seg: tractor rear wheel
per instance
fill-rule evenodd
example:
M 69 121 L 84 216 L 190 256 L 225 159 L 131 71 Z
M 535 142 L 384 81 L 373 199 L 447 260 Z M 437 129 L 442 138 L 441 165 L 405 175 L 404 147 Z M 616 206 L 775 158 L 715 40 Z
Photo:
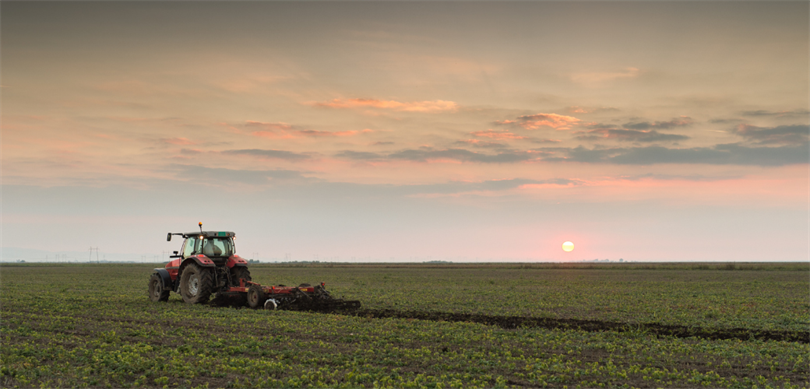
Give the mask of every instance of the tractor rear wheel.
M 183 270 L 180 282 L 180 289 L 184 302 L 192 304 L 199 304 L 208 302 L 209 298 L 213 291 L 214 287 L 214 278 L 213 273 L 210 269 L 202 268 L 195 264 L 190 264 Z
M 156 302 L 163 302 L 168 301 L 170 290 L 164 289 L 162 279 L 157 273 L 153 273 L 149 280 L 148 289 L 149 296 L 151 301 Z
M 247 296 L 248 304 L 251 308 L 256 309 L 261 308 L 264 304 L 267 298 L 265 293 L 261 286 L 257 285 L 251 285 L 247 292 Z
M 234 286 L 240 286 L 239 279 L 243 279 L 246 281 L 251 281 L 252 279 L 249 271 L 247 267 L 241 266 L 235 266 L 229 271 L 231 272 L 232 284 Z

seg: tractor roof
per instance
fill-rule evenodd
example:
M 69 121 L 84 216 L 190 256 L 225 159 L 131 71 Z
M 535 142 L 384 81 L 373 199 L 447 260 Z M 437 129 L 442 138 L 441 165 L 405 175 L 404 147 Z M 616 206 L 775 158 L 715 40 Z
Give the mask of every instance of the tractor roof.
M 231 237 L 235 237 L 235 232 L 229 231 L 197 231 L 195 232 L 190 232 L 182 233 L 182 237 L 186 238 L 190 236 L 203 236 L 207 238 L 212 238 L 217 237 L 224 238 Z

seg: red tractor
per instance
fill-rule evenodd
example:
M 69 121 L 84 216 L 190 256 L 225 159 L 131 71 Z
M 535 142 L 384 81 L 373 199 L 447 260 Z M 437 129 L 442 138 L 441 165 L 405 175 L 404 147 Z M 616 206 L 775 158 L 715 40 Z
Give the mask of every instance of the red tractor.
M 324 283 L 314 286 L 302 284 L 297 287 L 288 287 L 283 285 L 265 286 L 252 282 L 247 261 L 235 254 L 234 231 L 202 231 L 202 223 L 198 223 L 201 231 L 185 233 L 168 233 L 166 241 L 171 241 L 172 235 L 181 235 L 184 239 L 181 252 L 175 251 L 171 258 L 175 258 L 163 268 L 156 268 L 150 278 L 148 287 L 150 299 L 155 302 L 168 300 L 171 291 L 178 292 L 186 303 L 196 304 L 207 303 L 212 294 L 225 297 L 240 297 L 252 308 L 314 310 L 329 310 L 345 308 L 360 308 L 360 301 L 347 301 L 332 297 L 326 289 Z

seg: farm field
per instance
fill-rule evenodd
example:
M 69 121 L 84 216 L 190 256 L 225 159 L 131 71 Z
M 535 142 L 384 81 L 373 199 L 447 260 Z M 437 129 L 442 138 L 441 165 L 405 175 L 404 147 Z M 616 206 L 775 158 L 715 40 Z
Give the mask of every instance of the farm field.
M 323 281 L 334 294 L 362 301 L 369 314 L 355 315 L 260 311 L 186 304 L 174 293 L 168 303 L 153 303 L 146 297 L 146 284 L 152 265 L 28 265 L 0 266 L 0 363 L 0 386 L 13 387 L 572 387 L 808 387 L 810 371 L 808 325 L 810 318 L 808 263 L 757 267 L 712 265 L 704 267 L 661 265 L 652 266 L 388 265 L 255 265 L 250 268 L 255 281 L 267 284 L 292 284 Z M 374 317 L 373 312 L 387 310 L 399 312 L 428 312 L 607 321 L 639 325 L 637 330 L 603 331 L 523 326 L 515 329 L 470 322 Z M 730 328 L 798 334 L 800 341 L 661 336 L 645 330 L 645 323 L 671 324 L 719 331 Z

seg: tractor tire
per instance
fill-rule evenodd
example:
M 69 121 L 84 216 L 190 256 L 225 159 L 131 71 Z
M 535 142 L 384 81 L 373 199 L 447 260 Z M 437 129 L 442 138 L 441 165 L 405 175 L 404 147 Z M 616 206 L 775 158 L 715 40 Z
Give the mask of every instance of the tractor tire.
M 214 273 L 209 269 L 202 268 L 195 264 L 190 264 L 183 270 L 180 282 L 180 291 L 184 301 L 190 304 L 202 304 L 207 302 L 214 289 Z
M 264 291 L 261 286 L 257 285 L 251 285 L 247 292 L 247 296 L 248 304 L 251 308 L 256 309 L 263 308 L 264 304 L 267 299 Z
M 165 302 L 169 300 L 170 290 L 163 288 L 163 282 L 161 278 L 158 274 L 154 273 L 150 278 L 148 286 L 148 290 L 149 296 L 151 301 L 156 302 Z
M 234 286 L 240 286 L 239 279 L 243 279 L 246 281 L 252 281 L 249 269 L 247 267 L 239 266 L 239 267 L 235 266 L 230 270 L 231 274 L 232 284 Z

